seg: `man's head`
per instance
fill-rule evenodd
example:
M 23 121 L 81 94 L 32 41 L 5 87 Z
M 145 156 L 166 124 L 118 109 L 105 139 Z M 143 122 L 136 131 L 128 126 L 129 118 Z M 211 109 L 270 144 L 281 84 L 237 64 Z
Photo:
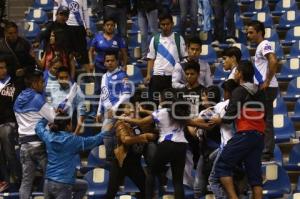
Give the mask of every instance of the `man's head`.
M 237 66 L 241 59 L 241 51 L 238 47 L 232 46 L 234 47 L 230 47 L 224 50 L 223 57 L 224 64 L 223 66 L 225 70 L 231 70 L 233 66 L 234 67 Z
M 32 88 L 34 90 L 39 93 L 42 93 L 44 90 L 44 85 L 43 72 L 39 70 L 32 68 L 31 69 L 27 69 L 25 75 L 25 83 L 28 88 Z
M 110 51 L 111 52 L 106 52 L 105 55 L 104 64 L 107 70 L 110 72 L 114 71 L 118 66 L 118 57 L 117 53 Z
M 5 25 L 4 31 L 5 37 L 7 41 L 7 42 L 11 43 L 15 43 L 17 41 L 18 37 L 18 29 L 17 25 L 13 22 L 7 22 Z
M 222 84 L 222 87 L 224 91 L 224 99 L 226 100 L 231 98 L 231 95 L 234 89 L 238 87 L 238 83 L 237 83 L 232 79 L 230 79 L 226 81 Z
M 255 74 L 253 65 L 251 61 L 245 60 L 247 61 L 241 61 L 238 67 L 237 68 L 235 75 L 235 79 L 239 81 L 240 83 L 247 82 L 253 83 L 254 74 L 254 72 Z
M 247 36 L 250 42 L 256 43 L 257 44 L 261 42 L 264 38 L 265 32 L 265 28 L 263 23 L 259 21 L 253 20 L 255 21 L 251 21 L 248 25 L 247 32 Z
M 70 76 L 68 68 L 64 66 L 63 66 L 59 68 L 58 67 L 57 74 L 57 79 L 62 89 L 67 89 L 69 88 L 71 83 L 70 80 Z
M 4 57 L 0 57 L 0 80 L 2 80 L 6 78 L 8 73 L 7 69 L 6 60 Z
M 202 44 L 201 40 L 197 37 L 193 37 L 195 38 L 191 38 L 188 43 L 187 48 L 188 46 L 188 58 L 193 60 L 198 61 L 200 55 L 202 51 Z
M 61 24 L 65 24 L 69 17 L 70 11 L 68 7 L 64 6 L 60 6 L 57 11 L 56 16 L 56 22 L 60 23 Z
M 114 34 L 116 22 L 115 21 L 113 18 L 105 18 L 104 20 L 104 24 L 103 28 L 105 33 L 111 35 L 109 34 Z
M 200 66 L 198 62 L 194 61 L 188 61 L 185 65 L 184 70 L 186 79 L 189 86 L 193 86 L 198 85 L 198 78 L 200 71 Z
M 173 19 L 171 14 L 167 12 L 163 12 L 163 13 L 159 15 L 159 21 L 160 27 L 162 31 L 163 36 L 167 36 L 171 35 L 174 23 L 173 24 Z
M 68 132 L 72 131 L 72 127 L 71 116 L 66 113 L 62 112 L 63 113 L 58 113 L 55 117 L 53 124 L 50 125 L 50 130 L 53 132 L 68 131 Z
M 207 108 L 212 106 L 216 104 L 220 101 L 221 97 L 221 95 L 220 90 L 218 86 L 213 85 L 208 87 L 207 87 L 203 93 L 202 94 L 202 98 L 203 106 Z

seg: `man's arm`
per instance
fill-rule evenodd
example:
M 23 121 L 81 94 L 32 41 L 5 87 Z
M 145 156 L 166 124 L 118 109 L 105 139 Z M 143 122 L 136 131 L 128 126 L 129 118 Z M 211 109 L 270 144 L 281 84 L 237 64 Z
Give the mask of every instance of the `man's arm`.
M 183 79 L 182 75 L 183 76 L 182 72 L 183 73 L 182 67 L 180 63 L 176 63 L 176 64 L 172 73 L 172 87 L 177 89 L 182 88 L 186 87 L 185 86 L 185 84 L 182 84 L 181 81 Z
M 48 121 L 44 118 L 42 119 L 36 124 L 35 131 L 38 136 L 41 140 L 45 141 L 48 133 L 49 133 L 47 129 L 46 131 L 46 126 L 48 123 Z
M 268 67 L 269 69 L 266 76 L 266 80 L 265 81 L 261 87 L 261 89 L 265 89 L 268 88 L 272 79 L 276 73 L 277 72 L 278 64 L 277 59 L 275 53 L 269 53 L 264 56 L 267 58 L 268 62 Z

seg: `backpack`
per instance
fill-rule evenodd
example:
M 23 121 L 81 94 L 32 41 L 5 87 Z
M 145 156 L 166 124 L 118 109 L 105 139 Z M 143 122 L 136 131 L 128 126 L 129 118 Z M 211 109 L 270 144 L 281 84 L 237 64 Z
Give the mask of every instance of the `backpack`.
M 176 46 L 177 48 L 179 59 L 180 61 L 182 58 L 180 47 L 180 34 L 179 34 L 175 32 L 174 34 Z M 159 33 L 155 35 L 154 38 L 154 42 L 155 56 L 157 55 L 157 51 L 160 37 L 160 33 Z

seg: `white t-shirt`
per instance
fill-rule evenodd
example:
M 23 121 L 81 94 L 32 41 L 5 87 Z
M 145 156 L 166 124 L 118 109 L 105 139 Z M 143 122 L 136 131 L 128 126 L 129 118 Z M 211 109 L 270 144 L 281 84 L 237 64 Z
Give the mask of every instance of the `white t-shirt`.
M 181 126 L 177 123 L 173 121 L 172 121 L 166 108 L 161 108 L 163 109 L 158 109 L 158 110 L 152 113 L 152 115 L 153 119 L 157 126 L 159 130 L 159 138 L 158 142 L 162 142 L 167 140 L 175 142 L 180 142 L 187 143 L 187 141 L 184 135 L 183 127 L 179 127 Z
M 237 67 L 234 67 L 231 71 L 227 79 L 229 80 L 230 79 L 234 79 L 234 75 L 236 71 Z
M 256 50 L 254 60 L 254 64 L 257 70 L 258 74 L 259 75 L 255 74 L 254 81 L 254 83 L 258 85 L 259 84 L 263 83 L 266 79 L 266 76 L 269 69 L 268 62 L 267 58 L 265 56 L 269 53 L 274 53 L 274 49 L 272 49 L 272 47 L 269 41 L 265 40 L 258 45 Z M 269 87 L 278 87 L 278 83 L 276 77 L 274 76 L 271 81 Z
M 162 55 L 158 49 L 156 53 L 156 51 L 154 47 L 154 37 L 152 37 L 149 47 L 149 51 L 147 55 L 147 58 L 151 59 L 155 59 L 154 64 L 153 71 L 153 75 L 170 76 L 171 76 L 176 63 L 180 62 L 177 47 L 176 45 L 174 33 L 167 37 L 162 36 L 162 34 L 160 35 L 159 42 L 157 49 L 161 48 L 158 46 L 162 45 L 162 47 L 168 51 L 168 54 L 172 57 L 164 56 Z M 180 44 L 181 56 L 183 57 L 187 56 L 186 48 L 184 40 L 180 35 Z M 170 59 L 171 60 L 176 61 L 172 63 L 172 61 L 170 63 Z

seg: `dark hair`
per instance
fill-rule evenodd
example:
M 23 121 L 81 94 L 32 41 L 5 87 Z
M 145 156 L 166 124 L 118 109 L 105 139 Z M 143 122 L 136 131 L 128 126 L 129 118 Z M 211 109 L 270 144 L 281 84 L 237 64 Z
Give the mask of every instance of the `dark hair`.
M 173 22 L 173 18 L 171 14 L 169 13 L 171 12 L 166 11 L 162 11 L 164 12 L 160 13 L 159 17 L 159 21 L 161 21 L 167 19 L 168 19 Z
M 208 99 L 210 102 L 219 103 L 221 98 L 221 94 L 220 90 L 218 86 L 213 85 L 208 87 L 203 91 L 206 93 L 206 94 L 208 98 Z
M 66 66 L 62 66 L 58 68 L 56 73 L 57 77 L 59 73 L 63 72 L 67 72 L 69 75 L 69 71 L 68 68 Z
M 254 20 L 248 23 L 248 27 L 250 26 L 254 28 L 256 31 L 257 32 L 261 31 L 262 33 L 263 38 L 265 34 L 265 28 L 263 23 L 257 20 Z
M 66 130 L 66 126 L 70 124 L 71 122 L 71 116 L 69 114 L 62 112 L 57 114 L 52 125 L 50 125 L 50 130 L 53 132 L 57 132 Z
M 106 58 L 106 56 L 110 56 L 113 55 L 118 61 L 118 54 L 116 52 L 112 51 L 106 51 L 104 57 L 104 61 Z
M 245 60 L 246 61 L 241 61 L 237 68 L 237 69 L 242 75 L 243 79 L 245 82 L 249 82 L 253 83 L 253 78 L 255 73 L 253 65 L 251 61 Z
M 7 64 L 7 60 L 8 61 L 6 56 L 0 56 L 0 63 L 4 63 Z
M 238 87 L 239 84 L 233 79 L 229 79 L 227 80 L 223 83 L 221 87 L 222 87 L 224 91 L 229 91 L 227 92 L 232 93 L 233 90 Z
M 242 54 L 240 49 L 237 47 L 235 46 L 231 46 L 233 47 L 226 48 L 224 51 L 223 56 L 227 56 L 230 57 L 235 56 L 237 62 L 239 63 L 241 59 Z
M 189 61 L 185 63 L 184 64 L 184 72 L 186 72 L 188 70 L 195 70 L 197 73 L 198 75 L 200 72 L 200 67 L 199 63 L 193 60 Z
M 6 32 L 9 28 L 16 28 L 14 29 L 18 30 L 18 27 L 15 22 L 10 21 L 6 23 L 4 28 Z
M 26 86 L 30 88 L 32 85 L 32 83 L 37 81 L 41 78 L 43 78 L 43 72 L 41 70 L 33 68 L 32 66 L 31 68 L 27 68 L 25 71 L 25 75 L 24 79 Z
M 200 44 L 198 45 L 202 46 L 202 42 L 199 37 L 193 37 L 189 39 L 188 42 L 188 47 L 192 44 Z
M 113 21 L 115 24 L 116 22 L 115 18 L 111 17 L 105 17 L 103 21 L 103 25 L 104 24 L 109 21 Z

